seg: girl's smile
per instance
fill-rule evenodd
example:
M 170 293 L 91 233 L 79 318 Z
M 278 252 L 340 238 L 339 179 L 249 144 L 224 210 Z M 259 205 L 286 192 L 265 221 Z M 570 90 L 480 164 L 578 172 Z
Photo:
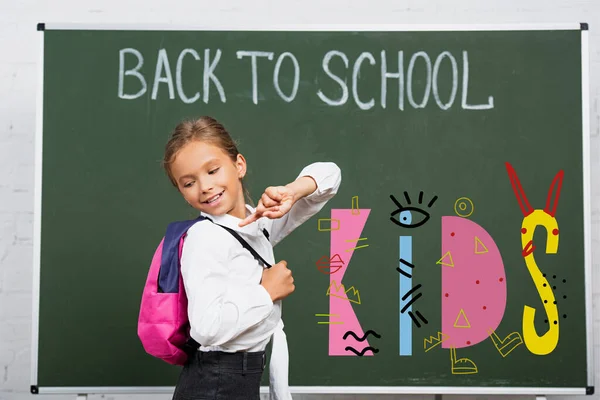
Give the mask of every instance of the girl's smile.
M 202 203 L 204 203 L 210 206 L 217 206 L 220 202 L 219 200 L 221 199 L 223 194 L 225 191 L 224 189 L 223 191 L 214 196 L 212 196 L 207 200 Z

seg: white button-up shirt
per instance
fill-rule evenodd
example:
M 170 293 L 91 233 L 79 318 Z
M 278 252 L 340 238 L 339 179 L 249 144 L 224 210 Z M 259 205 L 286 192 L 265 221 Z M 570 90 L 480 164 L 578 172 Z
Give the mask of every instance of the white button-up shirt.
M 281 319 L 281 301 L 272 302 L 269 294 L 260 283 L 264 267 L 231 234 L 217 224 L 223 225 L 236 231 L 270 264 L 275 263 L 273 247 L 300 225 L 322 209 L 326 202 L 335 195 L 341 182 L 341 173 L 336 164 L 328 162 L 318 162 L 305 167 L 297 177 L 310 176 L 316 181 L 317 188 L 313 193 L 297 201 L 286 215 L 279 219 L 260 218 L 257 222 L 241 227 L 237 226 L 241 219 L 227 214 L 218 216 L 203 214 L 214 222 L 200 221 L 189 229 L 184 244 L 181 261 L 181 271 L 188 301 L 188 314 L 191 337 L 201 344 L 200 351 L 249 352 L 264 350 L 273 336 L 273 347 L 271 357 L 271 392 L 283 383 L 287 391 L 287 345 Z M 251 206 L 246 205 L 247 216 L 255 211 Z M 264 236 L 263 228 L 269 233 L 269 240 Z M 288 394 L 273 398 L 291 398 Z

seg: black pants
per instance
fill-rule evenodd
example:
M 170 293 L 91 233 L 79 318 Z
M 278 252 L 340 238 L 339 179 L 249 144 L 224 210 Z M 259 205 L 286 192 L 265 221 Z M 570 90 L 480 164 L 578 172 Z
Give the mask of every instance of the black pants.
M 218 351 L 206 352 L 197 351 L 190 356 L 179 377 L 172 400 L 198 400 L 202 399 L 221 400 L 260 400 L 260 384 L 266 357 L 265 352 L 247 352 L 227 353 Z

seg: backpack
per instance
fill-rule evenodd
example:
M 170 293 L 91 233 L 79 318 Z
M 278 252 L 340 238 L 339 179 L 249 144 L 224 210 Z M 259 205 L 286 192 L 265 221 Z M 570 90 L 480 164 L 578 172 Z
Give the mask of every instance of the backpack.
M 200 344 L 191 338 L 189 333 L 190 327 L 187 312 L 188 299 L 185 293 L 183 281 L 180 271 L 180 261 L 182 253 L 184 240 L 187 235 L 187 231 L 196 223 L 205 220 L 213 221 L 209 218 L 200 215 L 197 219 L 174 222 L 168 225 L 165 235 L 159 244 L 154 254 L 143 291 L 138 322 L 138 335 L 146 352 L 173 365 L 184 365 L 192 352 L 199 348 Z M 227 227 L 217 224 L 227 230 L 267 268 L 271 267 L 238 233 Z M 263 231 L 268 240 L 268 232 Z

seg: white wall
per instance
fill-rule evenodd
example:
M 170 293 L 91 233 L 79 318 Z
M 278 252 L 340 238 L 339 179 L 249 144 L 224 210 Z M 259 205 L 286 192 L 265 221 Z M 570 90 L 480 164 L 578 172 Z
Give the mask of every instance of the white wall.
M 167 1 L 149 0 L 143 1 L 107 0 L 94 2 L 89 0 L 0 0 L 0 400 L 19 400 L 30 398 L 30 343 L 32 275 L 33 161 L 38 49 L 40 34 L 36 32 L 36 22 L 121 23 L 233 24 L 242 23 L 317 23 L 322 24 L 431 23 L 588 22 L 590 26 L 590 90 L 591 102 L 593 265 L 596 270 L 600 261 L 598 228 L 600 223 L 600 187 L 598 180 L 600 169 L 600 108 L 600 0 L 295 0 L 172 1 L 174 5 L 167 5 Z M 599 351 L 600 347 L 600 295 L 599 274 L 594 275 L 594 345 L 596 357 L 596 386 L 600 385 Z M 296 399 L 308 400 L 329 399 L 349 400 L 370 398 L 385 399 L 415 398 L 424 399 L 433 396 L 410 396 L 296 395 Z M 96 395 L 92 399 L 132 400 L 137 399 L 168 400 L 169 395 Z M 74 399 L 74 396 L 43 395 L 42 398 L 57 400 Z M 460 398 L 445 395 L 443 399 Z M 476 400 L 487 398 L 477 395 Z

